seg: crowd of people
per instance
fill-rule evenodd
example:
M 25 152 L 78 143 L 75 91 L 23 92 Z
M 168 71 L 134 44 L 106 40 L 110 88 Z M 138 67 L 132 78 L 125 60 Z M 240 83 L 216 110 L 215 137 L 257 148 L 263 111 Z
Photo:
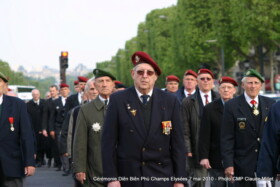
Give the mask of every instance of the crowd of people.
M 42 99 L 38 89 L 32 90 L 32 99 L 26 104 L 21 100 L 13 96 L 8 96 L 8 78 L 0 71 L 0 186 L 22 186 L 24 177 L 33 175 L 36 167 L 55 167 L 57 171 L 63 171 L 62 176 L 73 175 L 75 186 L 146 187 L 181 187 L 185 186 L 204 187 L 207 181 L 214 187 L 236 186 L 241 187 L 266 186 L 273 185 L 278 173 L 279 142 L 279 103 L 274 104 L 275 100 L 259 95 L 265 79 L 255 69 L 249 69 L 245 74 L 242 80 L 242 87 L 244 91 L 240 96 L 236 96 L 238 83 L 232 77 L 224 76 L 218 79 L 218 87 L 214 85 L 215 75 L 208 69 L 201 69 L 197 72 L 190 70 L 185 71 L 180 89 L 180 79 L 172 74 L 166 77 L 166 90 L 155 88 L 155 84 L 162 71 L 157 63 L 145 52 L 137 51 L 131 57 L 133 67 L 130 72 L 134 85 L 127 88 L 110 73 L 100 69 L 93 69 L 93 78 L 79 76 L 74 83 L 76 93 L 70 94 L 69 84 L 50 85 L 46 98 Z

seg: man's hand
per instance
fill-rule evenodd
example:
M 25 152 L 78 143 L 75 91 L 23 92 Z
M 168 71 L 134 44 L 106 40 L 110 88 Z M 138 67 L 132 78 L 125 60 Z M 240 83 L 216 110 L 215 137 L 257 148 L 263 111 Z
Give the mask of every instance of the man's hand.
M 75 174 L 76 179 L 82 184 L 84 184 L 84 182 L 86 179 L 86 174 L 83 172 L 79 172 Z
M 107 186 L 108 187 L 121 187 L 121 185 L 119 181 L 112 181 L 114 182 L 109 182 Z
M 35 172 L 35 167 L 31 166 L 27 166 L 26 168 L 25 166 L 25 175 L 28 176 L 32 176 Z
M 229 167 L 225 169 L 225 176 L 229 178 L 232 183 L 235 181 L 233 181 L 234 171 L 234 167 Z
M 48 134 L 46 130 L 44 129 L 43 128 L 42 133 L 45 137 L 48 137 Z
M 184 184 L 182 183 L 174 183 L 174 186 L 172 187 L 184 187 Z
M 55 131 L 50 131 L 50 135 L 54 140 L 55 138 Z
M 203 159 L 200 161 L 200 165 L 204 167 L 206 169 L 210 169 L 211 167 L 208 159 Z
M 70 155 L 68 153 L 64 153 L 63 156 L 66 157 Z
M 187 153 L 187 157 L 192 157 L 192 153 Z

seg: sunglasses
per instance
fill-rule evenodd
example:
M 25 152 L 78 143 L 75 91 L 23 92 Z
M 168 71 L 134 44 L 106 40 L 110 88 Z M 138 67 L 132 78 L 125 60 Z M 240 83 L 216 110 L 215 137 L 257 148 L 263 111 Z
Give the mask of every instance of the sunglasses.
M 139 70 L 135 72 L 137 73 L 137 74 L 141 76 L 143 76 L 145 73 L 145 71 L 147 75 L 150 76 L 154 75 L 156 73 L 154 71 L 148 70 L 147 71 L 143 70 Z
M 207 77 L 203 77 L 199 79 L 202 81 L 206 81 L 205 80 L 209 81 L 213 79 L 208 77 Z

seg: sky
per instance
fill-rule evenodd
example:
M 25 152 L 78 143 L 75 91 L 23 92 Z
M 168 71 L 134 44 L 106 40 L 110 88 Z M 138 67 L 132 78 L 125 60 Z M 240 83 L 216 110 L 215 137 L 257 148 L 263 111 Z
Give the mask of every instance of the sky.
M 126 41 L 137 35 L 137 28 L 139 23 L 144 22 L 147 14 L 154 9 L 159 9 L 169 7 L 177 4 L 177 0 L 11 0 L 0 0 L 0 59 L 8 63 L 13 70 L 16 66 L 21 65 L 28 68 L 35 68 L 47 65 L 52 68 L 59 69 L 59 58 L 61 51 L 69 51 L 69 68 L 72 69 L 81 63 L 85 65 L 89 68 L 95 68 L 95 63 L 110 60 L 117 52 L 121 48 L 123 49 Z

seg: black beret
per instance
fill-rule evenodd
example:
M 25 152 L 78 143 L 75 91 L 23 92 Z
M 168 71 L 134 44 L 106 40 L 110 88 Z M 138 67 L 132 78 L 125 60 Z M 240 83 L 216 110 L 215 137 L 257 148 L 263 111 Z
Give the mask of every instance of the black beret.
M 93 73 L 96 79 L 97 78 L 107 76 L 111 78 L 112 80 L 116 80 L 116 79 L 111 73 L 104 71 L 100 69 L 97 69 L 97 68 L 93 70 Z

